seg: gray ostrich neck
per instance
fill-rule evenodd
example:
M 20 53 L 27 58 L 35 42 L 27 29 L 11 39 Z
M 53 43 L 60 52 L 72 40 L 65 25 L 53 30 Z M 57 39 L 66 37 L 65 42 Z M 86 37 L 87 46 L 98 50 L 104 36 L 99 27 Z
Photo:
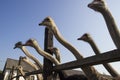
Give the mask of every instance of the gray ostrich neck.
M 104 63 L 103 65 L 107 70 L 113 77 L 118 77 L 119 75 L 115 69 L 109 64 L 108 63 Z M 100 54 L 100 51 L 94 41 L 94 40 L 91 39 L 89 42 L 89 43 L 91 46 L 96 55 Z
M 38 67 L 34 64 L 26 59 L 22 59 L 23 61 L 27 63 L 33 68 L 36 70 L 38 70 Z M 37 74 L 37 76 L 38 80 L 41 80 L 40 74 Z
M 96 54 L 99 54 L 100 52 L 97 46 L 94 41 L 94 40 L 91 39 L 89 42 L 89 43 L 91 46 L 93 50 Z
M 120 48 L 120 42 L 119 44 L 120 38 L 120 34 L 117 26 L 115 22 L 114 18 L 111 13 L 108 9 L 104 9 L 106 10 L 101 11 L 101 13 L 103 16 L 106 22 L 106 24 L 107 26 L 112 39 L 117 48 Z
M 53 56 L 46 52 L 41 49 L 39 45 L 35 44 L 34 47 L 37 52 L 42 56 L 48 59 L 55 64 L 58 65 L 60 64 L 58 60 L 53 57 Z
M 53 33 L 58 41 L 65 47 L 73 53 L 73 54 L 77 59 L 82 58 L 83 58 L 83 56 L 79 54 L 79 52 L 69 43 L 65 40 L 57 28 L 58 27 L 54 27 L 54 32 Z M 57 35 L 57 36 L 56 37 L 56 35 Z

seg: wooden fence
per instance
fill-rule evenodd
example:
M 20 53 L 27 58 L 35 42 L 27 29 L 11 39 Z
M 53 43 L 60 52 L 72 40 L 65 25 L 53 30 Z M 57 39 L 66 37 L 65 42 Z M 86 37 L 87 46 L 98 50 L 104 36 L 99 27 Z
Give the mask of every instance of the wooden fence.
M 43 71 L 37 70 L 32 72 L 26 73 L 26 76 L 28 76 L 32 74 L 37 74 L 42 73 L 43 75 L 43 80 L 51 80 L 52 76 L 52 72 L 55 71 L 65 70 L 78 68 L 80 67 L 84 67 L 89 66 L 96 65 L 100 64 L 113 62 L 120 61 L 120 51 L 119 49 L 115 49 L 115 50 L 110 51 L 103 53 L 102 53 L 98 55 L 91 56 L 80 60 L 77 60 L 65 63 L 60 65 L 54 66 L 53 67 L 53 63 L 49 60 L 45 58 L 44 59 L 44 66 Z M 48 48 L 53 46 L 53 34 L 49 31 L 50 30 L 46 28 L 45 31 L 44 50 L 52 55 L 52 52 L 49 51 Z

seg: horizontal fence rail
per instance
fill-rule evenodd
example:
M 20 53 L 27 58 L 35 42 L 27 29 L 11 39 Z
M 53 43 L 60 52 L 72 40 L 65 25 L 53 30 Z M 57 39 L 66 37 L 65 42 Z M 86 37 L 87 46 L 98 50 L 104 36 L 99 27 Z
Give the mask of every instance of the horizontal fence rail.
M 53 71 L 57 71 L 62 70 L 72 69 L 76 68 L 89 66 L 101 64 L 106 63 L 118 61 L 120 61 L 120 50 L 118 49 L 110 51 L 109 51 L 101 54 L 89 57 L 79 60 L 73 61 L 66 63 L 56 66 L 54 66 Z
M 79 60 L 77 60 L 69 62 L 59 65 L 52 67 L 54 68 L 50 70 L 54 71 L 58 71 L 62 70 L 75 69 L 76 68 L 89 66 L 96 65 L 100 64 L 113 62 L 120 61 L 120 50 L 119 49 L 115 49 L 115 50 L 110 51 L 97 55 L 96 55 L 89 57 Z M 25 74 L 28 76 L 34 74 L 39 74 L 43 72 L 39 70 L 38 70 L 31 72 Z

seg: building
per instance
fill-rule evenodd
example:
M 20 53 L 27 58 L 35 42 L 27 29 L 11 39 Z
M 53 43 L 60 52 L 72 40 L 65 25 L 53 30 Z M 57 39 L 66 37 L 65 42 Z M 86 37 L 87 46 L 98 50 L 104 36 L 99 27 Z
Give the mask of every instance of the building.
M 11 77 L 17 76 L 18 72 L 17 65 L 18 67 L 19 61 L 20 60 L 10 59 L 12 58 L 7 58 L 3 71 L 4 79 L 2 80 L 7 80 L 11 79 Z M 23 68 L 23 70 L 25 73 L 35 71 L 35 69 L 31 67 L 28 63 L 21 61 L 21 65 Z M 27 77 L 27 80 L 37 80 L 37 76 L 35 75 L 29 75 L 31 76 Z M 22 77 L 18 77 L 20 78 L 18 80 L 26 80 Z M 14 78 L 13 80 L 17 80 L 18 79 Z

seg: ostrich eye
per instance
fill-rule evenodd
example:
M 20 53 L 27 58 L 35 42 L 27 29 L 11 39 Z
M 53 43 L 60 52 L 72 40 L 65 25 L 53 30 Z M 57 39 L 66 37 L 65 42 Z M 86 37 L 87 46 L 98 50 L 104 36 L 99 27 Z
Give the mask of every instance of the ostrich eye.
M 20 45 L 23 43 L 21 42 L 16 43 L 19 45 Z
M 93 0 L 99 2 L 104 1 L 102 0 Z
M 100 0 L 94 0 L 97 1 L 102 1 Z
M 87 37 L 89 35 L 87 34 L 83 35 Z
M 27 43 L 32 43 L 32 40 L 28 40 Z
M 45 21 L 50 21 L 50 19 L 48 18 L 46 18 Z
M 22 45 L 22 42 L 19 42 L 15 44 L 15 46 L 19 46 Z

